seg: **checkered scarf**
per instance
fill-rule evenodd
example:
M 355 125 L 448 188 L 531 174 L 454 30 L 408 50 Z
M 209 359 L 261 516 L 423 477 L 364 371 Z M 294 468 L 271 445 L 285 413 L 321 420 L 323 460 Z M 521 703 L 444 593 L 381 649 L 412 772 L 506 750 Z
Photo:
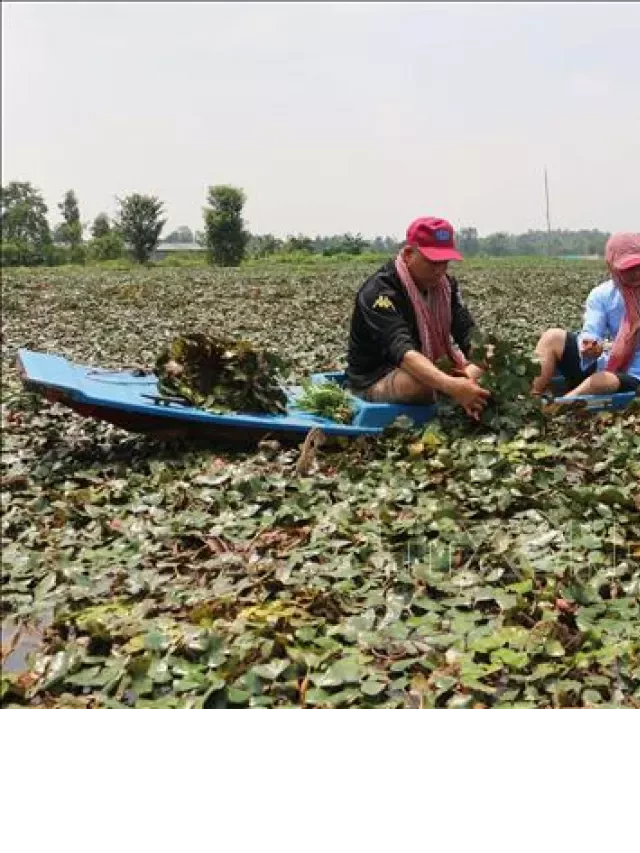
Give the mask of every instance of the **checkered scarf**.
M 402 256 L 398 254 L 395 261 L 395 267 L 411 303 L 416 317 L 422 354 L 434 363 L 443 356 L 448 356 L 456 368 L 463 369 L 468 363 L 457 346 L 452 342 L 450 334 L 451 324 L 451 285 L 446 276 L 442 277 L 436 286 L 429 289 L 429 307 L 421 295 Z

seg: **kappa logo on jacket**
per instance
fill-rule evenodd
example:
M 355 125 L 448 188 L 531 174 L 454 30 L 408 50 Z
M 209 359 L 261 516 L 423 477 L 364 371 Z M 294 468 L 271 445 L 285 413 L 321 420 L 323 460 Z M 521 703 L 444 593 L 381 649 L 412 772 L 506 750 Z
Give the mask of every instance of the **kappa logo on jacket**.
M 380 294 L 377 298 L 373 304 L 373 309 L 379 308 L 386 309 L 395 310 L 395 307 L 392 301 L 386 296 Z

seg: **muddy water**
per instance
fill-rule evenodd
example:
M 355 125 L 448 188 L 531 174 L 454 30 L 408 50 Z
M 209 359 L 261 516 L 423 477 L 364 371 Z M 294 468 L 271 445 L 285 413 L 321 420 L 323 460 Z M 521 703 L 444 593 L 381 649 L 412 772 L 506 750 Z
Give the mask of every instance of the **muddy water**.
M 20 674 L 29 668 L 29 655 L 38 649 L 41 644 L 44 632 L 51 623 L 51 617 L 45 617 L 34 623 L 18 622 L 12 619 L 7 619 L 2 623 L 1 632 L 2 656 L 2 671 L 6 673 L 15 673 Z

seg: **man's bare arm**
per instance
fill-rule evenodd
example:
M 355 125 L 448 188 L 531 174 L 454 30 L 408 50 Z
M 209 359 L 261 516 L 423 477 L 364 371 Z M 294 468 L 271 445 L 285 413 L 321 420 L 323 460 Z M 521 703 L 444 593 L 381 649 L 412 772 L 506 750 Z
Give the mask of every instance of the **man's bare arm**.
M 482 388 L 472 379 L 462 376 L 451 376 L 438 369 L 434 363 L 416 350 L 409 350 L 403 357 L 400 367 L 426 388 L 435 390 L 450 396 L 460 404 L 470 416 L 478 419 L 490 395 L 488 391 Z

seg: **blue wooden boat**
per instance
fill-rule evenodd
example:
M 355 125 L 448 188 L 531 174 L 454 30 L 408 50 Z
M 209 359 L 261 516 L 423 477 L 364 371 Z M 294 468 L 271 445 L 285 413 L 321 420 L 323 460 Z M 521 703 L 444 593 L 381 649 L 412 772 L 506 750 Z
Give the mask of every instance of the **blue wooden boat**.
M 327 436 L 346 437 L 378 435 L 400 416 L 407 417 L 418 427 L 435 418 L 437 409 L 435 405 L 371 404 L 353 396 L 354 417 L 351 424 L 342 424 L 330 419 L 316 416 L 297 407 L 296 401 L 302 390 L 298 385 L 285 388 L 288 400 L 286 413 L 276 415 L 256 413 L 214 413 L 192 406 L 177 398 L 168 398 L 160 394 L 155 374 L 133 370 L 109 370 L 74 363 L 58 355 L 20 349 L 17 358 L 18 371 L 25 386 L 52 401 L 64 404 L 83 416 L 106 421 L 132 432 L 159 434 L 163 436 L 197 434 L 230 439 L 252 439 L 271 435 L 275 438 L 299 438 L 314 428 L 320 428 Z M 590 410 L 619 409 L 629 404 L 635 395 L 630 393 L 593 397 L 569 398 L 555 397 L 557 403 L 583 401 L 582 407 Z M 310 379 L 315 383 L 332 381 L 344 386 L 346 379 L 344 372 L 315 373 Z

